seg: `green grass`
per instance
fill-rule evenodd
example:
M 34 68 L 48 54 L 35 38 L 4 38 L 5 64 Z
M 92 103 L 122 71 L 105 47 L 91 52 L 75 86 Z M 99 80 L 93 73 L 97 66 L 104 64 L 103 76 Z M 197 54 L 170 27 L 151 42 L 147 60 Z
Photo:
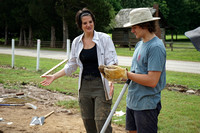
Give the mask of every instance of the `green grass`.
M 190 40 L 184 35 L 177 35 L 177 40 Z M 171 35 L 166 35 L 166 40 L 171 40 Z M 176 39 L 176 35 L 173 35 L 173 39 L 175 40 Z
M 54 66 L 58 64 L 61 60 L 49 59 L 41 58 L 40 61 L 40 70 L 38 71 L 36 71 L 36 58 L 32 57 L 19 56 L 15 56 L 15 69 L 11 69 L 11 67 L 10 67 L 11 61 L 11 55 L 1 54 L 0 55 L 0 64 L 4 66 L 4 67 L 9 66 L 10 68 L 7 69 L 0 69 L 0 82 L 3 83 L 8 83 L 27 82 L 32 83 L 32 82 L 40 87 L 43 87 L 39 84 L 43 79 L 38 77 L 50 69 Z M 76 89 L 78 85 L 77 86 L 77 82 L 78 78 L 62 77 L 62 78 L 53 82 L 50 86 L 44 87 L 42 88 L 64 92 L 71 95 L 77 95 L 77 93 Z M 64 65 L 61 65 L 61 66 L 53 71 L 53 73 L 57 71 L 58 71 L 64 67 Z M 73 73 L 76 74 L 78 73 L 78 69 L 77 71 Z M 13 76 L 8 76 L 8 74 L 11 75 Z M 60 86 L 56 85 L 59 84 Z M 67 86 L 65 85 L 68 84 Z
M 200 120 L 200 112 L 199 114 L 200 108 L 200 97 L 195 95 L 189 95 L 177 92 L 169 91 L 165 89 L 162 92 L 162 100 L 161 98 L 162 104 L 162 109 L 159 116 L 158 127 L 158 132 L 161 133 L 199 133 L 200 131 L 200 124 L 199 126 Z M 125 126 L 125 115 L 120 117 L 114 116 L 113 118 L 113 122 L 120 125 Z M 126 105 L 125 101 L 127 92 L 123 97 L 117 109 L 117 111 L 123 110 L 121 111 L 126 112 Z M 113 102 L 117 98 L 117 94 L 116 96 L 115 94 Z M 119 88 L 115 90 L 115 93 L 119 93 L 117 92 Z
M 200 131 L 200 126 L 196 125 L 198 124 L 192 125 L 188 125 L 188 118 L 191 123 L 196 123 L 200 121 L 200 112 L 199 114 L 200 106 L 200 96 L 194 95 L 189 95 L 182 93 L 171 91 L 166 90 L 168 89 L 164 89 L 162 92 L 162 106 L 163 106 L 159 119 L 159 126 L 161 133 L 175 133 L 180 132 L 187 133 L 185 132 L 188 131 L 191 133 L 193 133 L 193 131 Z M 193 89 L 200 90 L 200 84 L 199 80 L 200 78 L 200 74 L 194 74 L 178 72 L 167 71 L 167 78 L 166 80 L 167 84 L 176 85 L 182 85 L 191 89 Z M 125 94 L 122 99 L 117 109 L 117 111 L 123 110 L 121 111 L 125 112 L 126 110 L 126 100 L 127 90 Z M 115 94 L 112 101 L 116 101 L 117 98 L 121 90 L 122 87 L 123 89 L 123 84 L 115 84 Z M 124 126 L 125 122 L 125 116 L 118 117 L 114 116 L 113 118 L 113 122 Z M 183 116 L 183 119 L 187 119 L 183 122 L 184 127 L 186 126 L 190 128 L 185 131 L 182 131 L 181 126 L 182 125 L 178 125 L 179 126 L 175 131 L 174 127 L 175 129 L 180 122 Z M 188 130 L 193 126 L 194 126 L 192 130 L 190 131 Z M 173 127 L 172 129 L 169 127 Z M 170 118 L 173 117 L 174 119 Z
M 74 108 L 75 109 L 79 109 L 79 105 L 77 100 L 71 100 L 67 101 L 58 101 L 57 105 L 60 106 L 65 107 L 63 108 L 69 109 Z
M 0 42 L 5 42 L 5 39 L 1 38 L 0 37 Z
M 160 133 L 199 133 L 200 131 L 200 124 L 199 126 L 200 120 L 200 107 L 200 97 L 198 96 L 183 94 L 181 93 L 164 90 L 163 92 L 162 90 L 162 108 L 161 112 L 159 116 L 158 128 Z
M 43 79 L 39 77 L 41 75 L 61 61 L 61 60 L 48 59 L 40 58 L 40 71 L 36 71 L 36 58 L 34 57 L 15 56 L 15 67 L 13 70 L 10 66 L 11 62 L 11 55 L 0 54 L 0 83 L 3 83 L 5 88 L 19 89 L 25 84 L 30 84 L 38 86 L 47 89 L 61 92 L 70 95 L 77 97 L 78 93 L 77 86 L 78 88 L 78 78 L 70 77 L 63 77 L 55 81 L 49 86 L 44 87 L 39 84 Z M 162 92 L 162 107 L 163 107 L 159 116 L 159 120 L 158 125 L 159 133 L 185 133 L 187 132 L 192 133 L 196 133 L 200 132 L 200 107 L 200 96 L 194 95 L 189 95 L 177 92 L 169 91 L 165 89 Z M 167 71 L 167 83 L 170 84 L 183 85 L 189 88 L 199 90 L 200 88 L 200 84 L 199 80 L 200 78 L 200 74 L 194 74 L 177 72 Z M 62 106 L 66 108 L 74 108 L 78 109 L 78 101 L 59 101 L 56 105 Z M 123 87 L 124 83 L 119 84 L 115 84 L 115 90 L 113 100 L 113 106 L 120 92 Z M 126 108 L 126 100 L 127 90 L 121 101 L 116 111 L 121 111 L 125 112 Z M 121 117 L 113 117 L 113 122 L 123 126 L 125 125 L 125 115 Z M 63 68 L 64 64 L 52 72 L 54 73 Z M 77 76 L 79 69 L 73 74 Z M 184 52 L 187 53 L 187 51 Z M 193 58 L 190 59 L 193 60 Z
M 131 56 L 132 57 L 134 52 L 134 48 L 133 47 L 130 51 L 129 48 L 116 47 L 116 49 L 117 55 L 122 56 Z
M 174 49 L 172 52 L 170 49 L 166 49 L 167 55 L 167 59 L 170 60 L 176 60 L 187 61 L 191 61 L 200 62 L 200 52 L 195 49 Z
M 177 72 L 167 71 L 166 76 L 166 82 L 170 84 L 183 85 L 189 88 L 193 89 L 200 90 L 200 83 L 199 78 L 200 80 L 200 74 L 185 73 Z
M 174 48 L 172 52 L 171 49 L 168 44 L 166 48 L 167 56 L 167 60 L 176 60 L 187 61 L 191 61 L 200 62 L 200 52 L 196 50 L 191 42 L 174 42 L 173 46 Z M 116 47 L 116 49 L 117 55 L 122 56 L 128 56 L 132 57 L 132 56 L 134 52 L 134 48 L 130 48 L 132 49 L 130 51 L 128 47 L 124 48 L 120 47 Z M 57 48 L 50 48 L 42 47 L 41 50 L 45 50 L 60 51 L 66 51 L 65 49 Z M 181 39 L 181 36 L 185 37 L 183 36 L 185 35 L 179 35 Z M 41 68 L 41 70 L 44 70 L 44 68 Z M 113 34 L 109 34 L 110 36 Z M 35 62 L 36 64 L 36 61 L 34 58 Z M 3 47 L 5 46 L 0 46 Z M 56 65 L 56 62 L 55 63 Z M 44 66 L 45 68 L 45 65 Z
M 172 52 L 171 49 L 172 48 L 167 47 L 166 50 L 167 56 L 167 60 L 176 60 L 187 61 L 191 61 L 200 62 L 200 52 L 195 49 L 194 50 L 194 46 L 190 44 L 188 46 L 184 44 L 174 43 L 174 47 L 182 47 L 180 48 L 174 48 Z M 134 48 L 130 48 L 132 49 L 130 51 L 129 48 L 123 48 L 117 47 L 116 49 L 117 55 L 124 56 L 132 56 L 134 52 Z M 187 49 L 184 47 L 193 47 L 193 49 Z

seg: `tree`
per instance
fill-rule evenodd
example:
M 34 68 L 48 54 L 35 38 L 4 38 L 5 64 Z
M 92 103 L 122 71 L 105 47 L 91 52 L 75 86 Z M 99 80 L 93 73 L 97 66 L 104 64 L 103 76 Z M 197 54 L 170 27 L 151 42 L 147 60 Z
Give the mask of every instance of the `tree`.
M 9 31 L 11 32 L 13 29 L 14 31 L 17 26 L 13 20 L 14 20 L 12 14 L 11 16 L 11 12 L 15 5 L 12 2 L 12 0 L 0 0 L 0 25 L 4 30 L 4 41 L 5 39 L 4 45 L 8 45 L 8 40 L 9 36 L 8 35 Z
M 167 2 L 164 0 L 155 0 L 154 3 L 154 4 L 158 4 L 159 5 L 159 9 L 162 14 L 163 14 L 164 18 L 167 18 L 169 13 L 169 9 L 167 5 Z
M 135 8 L 144 7 L 148 7 L 152 6 L 152 2 L 153 4 L 154 0 L 121 0 L 121 6 L 124 8 Z
M 121 0 L 107 0 L 107 2 L 111 4 L 113 8 L 115 13 L 114 14 L 115 14 L 113 17 L 112 15 L 112 17 L 109 24 L 105 30 L 105 32 L 107 32 L 111 33 L 114 28 L 115 24 L 115 16 L 117 14 L 122 8 L 120 1 Z M 110 14 L 112 14 L 113 16 L 113 11 L 112 10 Z
M 20 25 L 20 32 L 19 43 L 18 45 L 20 46 L 25 45 L 23 46 L 27 46 L 26 31 L 27 28 L 28 30 L 28 26 L 29 24 L 31 19 L 29 14 L 28 11 L 28 1 L 24 0 L 20 0 L 16 1 L 13 0 L 13 2 L 15 5 L 15 6 L 12 10 L 11 12 L 13 17 L 15 18 L 15 22 Z
M 113 6 L 115 13 L 116 15 L 121 8 L 122 10 L 122 7 L 120 1 L 122 0 L 107 0 L 107 2 L 108 2 Z
M 1 4 L 0 5 L 0 29 L 5 28 L 5 44 L 8 39 L 8 33 L 14 33 L 15 36 L 19 34 L 19 44 L 25 46 L 32 46 L 32 40 L 38 38 L 45 40 L 51 39 L 51 47 L 55 47 L 55 40 L 63 39 L 63 44 L 62 48 L 66 48 L 66 39 L 68 38 L 72 39 L 81 33 L 76 26 L 75 21 L 75 16 L 77 11 L 85 7 L 89 8 L 94 13 L 96 17 L 96 21 L 95 30 L 107 32 L 112 28 L 113 18 L 115 17 L 115 13 L 121 8 L 120 4 L 120 0 L 99 0 L 98 2 L 95 0 L 35 0 L 20 0 L 16 1 L 12 0 L 0 0 Z M 26 42 L 27 34 L 28 36 L 29 43 Z M 12 31 L 9 29 L 14 29 Z M 18 30 L 16 33 L 16 29 Z
M 57 12 L 63 19 L 63 48 L 67 47 L 66 46 L 66 39 L 69 38 L 69 31 L 70 29 L 70 34 L 72 38 L 76 36 L 73 36 L 78 34 L 76 33 L 81 33 L 77 31 L 75 27 L 75 16 L 77 11 L 82 9 L 82 8 L 86 7 L 92 11 L 95 15 L 96 19 L 96 22 L 95 29 L 99 31 L 108 31 L 108 30 L 111 26 L 109 25 L 112 19 L 114 18 L 115 14 L 114 10 L 111 4 L 106 0 L 99 0 L 97 3 L 96 0 L 80 0 L 82 1 L 74 0 L 67 0 L 69 1 L 63 0 L 57 0 L 56 6 Z M 70 28 L 69 26 L 70 24 Z
M 96 0 L 82 0 L 81 7 L 86 7 L 91 10 L 94 14 L 96 19 L 95 29 L 98 31 L 107 32 L 112 28 L 112 20 L 113 20 L 115 16 L 115 12 L 113 6 L 107 1 L 109 0 L 99 0 L 97 3 Z
M 72 15 L 74 17 L 75 15 L 74 10 L 79 7 L 76 5 L 80 2 L 76 0 L 57 0 L 56 3 L 56 10 L 58 15 L 62 18 L 63 28 L 63 45 L 62 47 L 63 49 L 66 48 L 66 41 L 69 37 L 69 32 L 68 27 L 69 23 L 68 22 L 72 19 Z
M 39 24 L 41 29 L 47 31 L 47 36 L 49 35 L 48 32 L 49 31 L 51 31 L 51 36 L 46 38 L 51 38 L 51 39 L 50 47 L 55 47 L 56 35 L 55 37 L 56 30 L 55 25 L 56 27 L 57 22 L 60 21 L 58 15 L 56 13 L 55 6 L 56 0 L 32 0 L 29 5 L 29 12 L 33 19 Z
M 186 0 L 186 9 L 184 9 L 188 12 L 183 16 L 187 17 L 188 21 L 187 25 L 185 29 L 185 31 L 191 30 L 196 28 L 200 26 L 200 1 L 198 0 Z
M 187 18 L 186 13 L 188 11 L 184 10 L 187 9 L 186 5 L 185 0 L 175 0 L 177 1 L 172 0 L 168 0 L 166 1 L 169 8 L 169 14 L 167 20 L 168 24 L 176 27 L 176 32 L 182 34 L 183 34 L 185 27 L 185 26 L 188 22 L 188 19 L 185 18 Z

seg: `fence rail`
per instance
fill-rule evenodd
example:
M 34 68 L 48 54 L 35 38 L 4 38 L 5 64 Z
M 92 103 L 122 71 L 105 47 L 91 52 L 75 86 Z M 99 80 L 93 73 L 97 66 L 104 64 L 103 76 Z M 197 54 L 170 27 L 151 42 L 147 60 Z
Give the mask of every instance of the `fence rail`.
M 171 48 L 171 51 L 173 51 L 173 49 L 195 49 L 195 48 L 191 42 L 165 42 L 166 46 L 166 48 Z
M 41 39 L 41 47 L 50 47 L 50 45 L 51 41 L 42 41 Z M 56 41 L 55 43 L 55 47 L 58 48 L 62 48 L 63 42 L 64 41 Z M 33 41 L 33 47 L 37 47 L 37 41 Z M 11 46 L 11 40 L 8 40 L 7 46 Z M 15 41 L 16 46 L 19 46 L 19 41 Z M 0 45 L 4 45 L 4 42 L 0 41 Z M 23 45 L 22 45 L 22 47 L 27 47 Z M 27 42 L 28 44 L 28 39 Z
M 195 48 L 191 42 L 173 42 L 167 41 L 165 42 L 166 48 L 170 48 L 172 52 L 173 50 L 174 49 L 195 49 Z M 120 47 L 118 46 L 122 47 L 120 46 L 125 47 L 123 46 L 128 47 L 129 47 L 129 50 L 131 50 L 131 48 L 134 48 L 137 42 L 129 42 L 119 41 L 115 41 L 114 43 L 115 47 Z M 50 45 L 51 41 L 41 41 L 41 47 L 50 47 Z M 55 44 L 55 48 L 62 48 L 63 42 L 64 41 L 56 41 Z M 37 41 L 33 41 L 33 46 L 36 47 L 37 45 Z M 9 40 L 7 45 L 10 46 L 11 46 L 11 40 Z M 20 41 L 15 41 L 16 46 L 18 46 L 19 42 Z M 4 42 L 0 41 L 0 45 L 4 45 Z
M 171 50 L 172 52 L 173 50 L 174 49 L 195 49 L 195 48 L 191 42 L 174 42 L 166 41 L 165 44 L 166 48 L 170 48 Z M 130 51 L 132 47 L 133 48 L 134 48 L 137 42 L 130 42 L 118 41 L 114 41 L 115 48 L 116 47 L 128 47 L 129 49 Z

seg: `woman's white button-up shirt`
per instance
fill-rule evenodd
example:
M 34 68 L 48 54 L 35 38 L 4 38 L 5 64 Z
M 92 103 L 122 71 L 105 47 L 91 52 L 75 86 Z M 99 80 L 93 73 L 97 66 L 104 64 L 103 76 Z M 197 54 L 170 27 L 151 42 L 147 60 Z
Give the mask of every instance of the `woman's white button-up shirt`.
M 101 65 L 109 65 L 118 64 L 118 61 L 117 56 L 113 42 L 110 36 L 104 33 L 94 31 L 93 42 L 95 42 L 96 46 L 97 46 L 97 50 L 98 64 Z M 74 39 L 72 43 L 70 55 L 70 57 L 67 63 L 64 68 L 65 68 L 65 72 L 67 76 L 71 75 L 77 68 L 78 67 L 80 68 L 78 85 L 78 89 L 80 89 L 82 72 L 83 70 L 83 65 L 79 58 L 80 52 L 81 52 L 83 48 L 83 44 L 82 39 L 84 35 L 84 33 Z M 109 95 L 110 89 L 108 82 L 108 80 L 106 79 L 101 75 L 104 87 L 106 99 L 108 100 L 112 99 L 112 96 Z

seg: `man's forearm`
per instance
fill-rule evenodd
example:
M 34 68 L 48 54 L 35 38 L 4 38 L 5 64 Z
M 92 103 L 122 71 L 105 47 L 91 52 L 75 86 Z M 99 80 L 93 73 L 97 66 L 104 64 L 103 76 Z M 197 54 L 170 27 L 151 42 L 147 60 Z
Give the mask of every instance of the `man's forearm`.
M 161 72 L 154 71 L 156 72 L 148 72 L 148 74 L 139 74 L 128 72 L 127 75 L 129 79 L 137 83 L 142 85 L 147 86 L 154 88 L 157 84 L 160 78 Z

